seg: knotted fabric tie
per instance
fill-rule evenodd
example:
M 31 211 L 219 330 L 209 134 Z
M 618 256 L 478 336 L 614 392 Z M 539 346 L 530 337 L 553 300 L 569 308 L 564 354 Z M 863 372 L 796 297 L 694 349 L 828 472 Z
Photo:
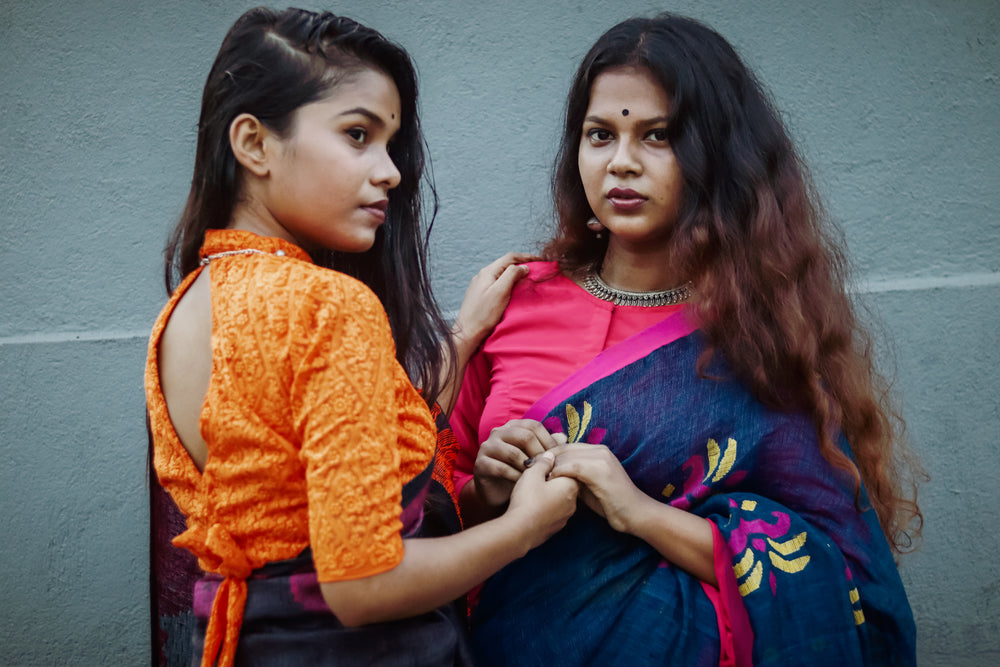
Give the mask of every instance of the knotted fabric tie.
M 203 524 L 189 521 L 189 529 L 172 541 L 176 546 L 188 549 L 198 556 L 200 565 L 204 570 L 217 573 L 224 577 L 214 598 L 206 631 L 201 667 L 212 667 L 217 657 L 219 667 L 228 667 L 234 664 L 235 654 L 247 596 L 247 579 L 253 568 L 242 551 L 226 528 L 215 522 L 206 530 Z

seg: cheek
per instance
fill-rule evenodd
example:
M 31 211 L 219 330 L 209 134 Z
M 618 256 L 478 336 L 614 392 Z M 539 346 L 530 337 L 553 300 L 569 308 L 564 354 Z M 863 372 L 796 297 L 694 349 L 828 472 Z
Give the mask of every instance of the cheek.
M 595 194 L 599 194 L 603 180 L 603 171 L 592 156 L 589 157 L 581 153 L 578 162 L 578 166 L 582 183 L 588 200 L 593 201 Z
M 671 197 L 675 204 L 679 205 L 681 199 L 683 195 L 684 187 L 683 177 L 675 162 L 671 168 L 670 179 L 670 189 Z
M 675 162 L 668 160 L 660 164 L 654 179 L 659 185 L 658 189 L 662 198 L 670 201 L 675 200 L 682 190 L 683 186 L 683 182 L 681 174 Z

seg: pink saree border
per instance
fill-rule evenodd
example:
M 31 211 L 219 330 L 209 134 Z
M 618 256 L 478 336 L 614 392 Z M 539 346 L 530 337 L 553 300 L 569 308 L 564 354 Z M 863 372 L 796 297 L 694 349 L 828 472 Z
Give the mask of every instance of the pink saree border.
M 524 418 L 540 421 L 565 398 L 574 394 L 597 381 L 646 356 L 653 351 L 688 335 L 697 330 L 699 325 L 694 319 L 688 308 L 684 308 L 595 356 L 592 360 L 547 392 L 526 411 Z

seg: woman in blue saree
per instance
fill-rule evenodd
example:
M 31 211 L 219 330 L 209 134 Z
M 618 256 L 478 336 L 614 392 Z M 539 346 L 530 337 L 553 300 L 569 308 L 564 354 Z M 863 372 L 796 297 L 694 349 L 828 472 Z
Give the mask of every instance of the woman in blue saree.
M 694 20 L 666 15 L 625 21 L 603 35 L 584 59 L 571 88 L 554 186 L 559 231 L 516 289 L 503 319 L 471 363 L 451 422 L 462 445 L 455 458 L 455 481 L 467 525 L 502 512 L 514 482 L 543 450 L 558 454 L 551 475 L 577 478 L 585 504 L 555 537 L 490 578 L 475 595 L 471 620 L 476 658 L 484 665 L 827 665 L 914 664 L 915 626 L 894 559 L 919 527 L 919 510 L 904 490 L 906 448 L 893 430 L 895 413 L 844 288 L 845 259 L 814 196 L 804 167 L 766 93 L 724 38 Z

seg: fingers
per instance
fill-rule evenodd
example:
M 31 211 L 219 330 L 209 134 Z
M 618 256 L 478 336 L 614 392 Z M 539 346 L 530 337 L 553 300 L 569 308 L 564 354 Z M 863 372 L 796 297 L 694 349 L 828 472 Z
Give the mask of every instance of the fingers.
M 530 445 L 541 449 L 533 449 L 527 451 L 533 456 L 555 448 L 566 441 L 566 436 L 562 433 L 551 434 L 540 422 L 532 420 L 520 420 L 520 422 L 525 428 L 529 429 L 534 437 L 534 441 Z
M 491 289 L 499 291 L 502 293 L 509 293 L 515 284 L 522 278 L 528 275 L 529 270 L 526 266 L 522 266 L 515 264 L 509 264 L 502 272 L 491 287 Z
M 539 484 L 545 484 L 550 493 L 561 494 L 565 497 L 575 499 L 580 487 L 576 481 L 568 477 L 556 479 L 550 475 L 556 463 L 556 457 L 550 452 L 545 452 L 534 458 L 531 464 L 522 475 L 522 483 L 526 485 Z
M 467 344 L 470 350 L 479 345 L 501 318 L 510 298 L 514 285 L 529 272 L 527 267 L 516 265 L 520 262 L 528 261 L 534 257 L 523 253 L 508 253 L 480 270 L 469 283 L 458 314 L 452 327 L 452 332 L 458 343 Z
M 556 461 L 550 473 L 550 477 L 571 477 L 585 484 L 592 485 L 607 474 L 612 469 L 620 468 L 620 464 L 617 459 L 605 446 L 575 443 L 562 444 L 548 452 L 556 456 Z
M 550 477 L 544 481 L 546 491 L 554 495 L 561 497 L 562 501 L 567 503 L 564 516 L 567 518 L 576 511 L 576 502 L 580 495 L 581 488 L 585 488 L 580 485 L 577 481 L 570 478 L 554 478 Z
M 541 423 L 533 420 L 512 420 L 506 424 L 491 431 L 490 438 L 481 446 L 506 461 L 521 469 L 525 459 L 536 456 L 547 450 L 557 447 L 560 441 L 557 437 L 549 433 Z
M 477 481 L 477 486 L 502 488 L 497 485 L 499 481 L 517 482 L 533 458 L 556 446 L 559 442 L 539 422 L 532 420 L 513 420 L 503 426 L 493 429 L 490 436 L 481 446 L 474 465 L 474 475 Z M 496 492 L 489 495 L 494 502 L 499 496 Z
M 514 465 L 511 461 L 511 456 L 505 459 L 497 458 L 489 454 L 481 454 L 477 459 L 474 465 L 474 474 L 477 479 L 490 478 L 496 478 L 508 480 L 515 483 L 520 477 L 523 465 Z M 512 458 L 517 459 L 517 455 Z
M 548 452 L 545 452 L 533 458 L 523 474 L 525 476 L 540 477 L 543 481 L 549 475 L 556 461 L 555 456 Z
M 529 253 L 513 252 L 509 252 L 484 267 L 484 270 L 496 280 L 512 265 L 522 264 L 527 262 L 539 260 L 541 258 Z
M 552 438 L 556 441 L 556 446 L 552 447 L 552 451 L 557 457 L 572 453 L 592 453 L 600 449 L 607 449 L 602 445 L 595 445 L 587 443 L 568 443 L 565 433 L 552 434 Z
M 576 512 L 579 483 L 569 478 L 549 480 L 547 476 L 555 461 L 555 457 L 548 451 L 536 457 L 534 464 L 526 470 L 513 490 L 508 509 L 508 514 L 519 517 L 517 525 L 522 526 L 530 534 L 532 543 L 529 548 L 536 546 L 563 527 L 571 515 Z
M 540 442 L 545 449 L 545 451 L 550 451 L 557 455 L 560 451 L 560 447 L 566 444 L 567 440 L 567 437 L 565 433 L 560 432 L 558 433 L 549 434 L 549 437 L 540 439 Z M 524 461 L 524 468 L 530 467 L 534 461 L 534 458 L 529 458 Z

